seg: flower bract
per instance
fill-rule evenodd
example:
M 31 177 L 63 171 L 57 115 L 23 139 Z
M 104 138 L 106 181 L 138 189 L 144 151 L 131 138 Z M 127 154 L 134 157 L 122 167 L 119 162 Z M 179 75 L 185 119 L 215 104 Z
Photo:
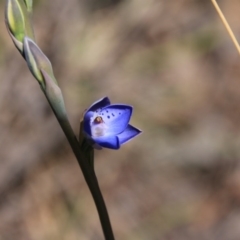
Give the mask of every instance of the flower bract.
M 138 129 L 129 124 L 133 109 L 132 106 L 123 104 L 111 104 L 108 96 L 97 101 L 90 106 L 86 111 L 83 118 L 84 124 L 84 132 L 87 136 L 89 138 L 93 140 L 95 144 L 105 148 L 115 149 L 119 149 L 121 145 L 132 139 L 141 133 L 141 130 Z

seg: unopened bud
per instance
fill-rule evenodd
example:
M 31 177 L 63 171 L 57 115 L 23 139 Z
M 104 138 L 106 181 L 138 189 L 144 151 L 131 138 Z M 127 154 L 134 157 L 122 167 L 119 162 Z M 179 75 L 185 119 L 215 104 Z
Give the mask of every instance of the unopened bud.
M 28 12 L 26 7 L 22 0 L 7 0 L 5 12 L 5 20 L 7 28 L 8 31 L 15 45 L 22 54 L 23 48 L 23 40 L 25 36 L 30 36 L 28 37 L 34 38 L 34 36 L 33 31 L 31 26 Z
M 29 68 L 34 77 L 36 78 L 42 87 L 45 87 L 41 70 L 44 70 L 53 80 L 57 85 L 57 82 L 54 76 L 51 63 L 44 53 L 42 51 L 33 40 L 28 37 L 26 37 L 25 36 L 23 44 L 24 43 L 23 49 L 25 58 Z
M 32 7 L 33 3 L 32 0 L 24 0 L 26 6 L 28 11 L 31 12 L 32 11 Z

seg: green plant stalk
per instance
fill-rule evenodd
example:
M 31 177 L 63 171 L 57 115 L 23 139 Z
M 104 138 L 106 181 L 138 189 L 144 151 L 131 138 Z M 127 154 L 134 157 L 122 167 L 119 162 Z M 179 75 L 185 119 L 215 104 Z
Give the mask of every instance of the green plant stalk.
M 19 0 L 21 1 L 8 0 L 7 3 L 5 13 L 5 20 L 8 31 L 15 45 L 26 61 L 31 72 L 38 82 L 48 101 L 62 129 L 65 134 L 72 149 L 76 157 L 88 186 L 93 197 L 98 212 L 104 235 L 106 240 L 114 240 L 114 236 L 105 203 L 99 187 L 93 166 L 93 148 L 88 144 L 84 146 L 79 143 L 72 129 L 67 116 L 61 91 L 53 74 L 51 63 L 34 41 L 33 29 L 31 23 L 32 0 Z M 44 75 L 46 78 L 46 82 L 44 82 Z
M 74 133 L 67 117 L 68 116 L 59 116 L 52 105 L 48 98 L 43 89 L 42 89 L 55 115 L 72 149 L 77 160 L 82 171 L 87 184 L 89 188 L 93 198 L 96 206 L 105 238 L 107 240 L 114 240 L 114 237 L 109 217 L 105 203 L 101 192 L 95 172 L 93 167 L 89 164 L 88 157 L 85 152 L 83 152 L 80 148 L 79 142 L 78 141 Z

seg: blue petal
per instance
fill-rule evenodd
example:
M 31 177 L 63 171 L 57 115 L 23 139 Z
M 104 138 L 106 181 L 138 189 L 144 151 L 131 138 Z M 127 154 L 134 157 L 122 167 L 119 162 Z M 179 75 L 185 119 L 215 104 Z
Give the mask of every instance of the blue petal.
M 115 105 L 110 105 L 102 109 L 99 114 L 102 118 L 104 123 L 106 126 L 105 133 L 104 135 L 106 136 L 117 135 L 124 131 L 126 127 L 127 127 L 131 117 L 132 113 L 132 106 L 121 104 L 113 104 Z
M 119 149 L 120 147 L 120 145 L 119 140 L 117 136 L 110 136 L 108 137 L 100 137 L 92 139 L 96 142 L 96 143 L 102 147 L 106 148 L 115 149 Z
M 134 127 L 129 124 L 125 130 L 120 134 L 118 136 L 119 141 L 121 145 L 125 143 L 138 135 L 142 132 L 142 131 Z
M 101 108 L 103 108 L 109 105 L 110 105 L 110 101 L 108 97 L 103 97 L 105 98 L 102 98 L 99 100 L 93 103 L 87 110 L 87 112 L 90 111 L 95 111 Z

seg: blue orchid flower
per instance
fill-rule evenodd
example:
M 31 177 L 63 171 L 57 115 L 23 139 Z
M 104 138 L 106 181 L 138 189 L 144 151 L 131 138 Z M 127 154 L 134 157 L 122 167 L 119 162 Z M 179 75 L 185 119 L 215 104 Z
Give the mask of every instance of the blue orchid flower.
M 132 139 L 141 133 L 141 130 L 138 129 L 129 124 L 133 109 L 132 106 L 127 105 L 123 104 L 111 104 L 108 96 L 97 101 L 90 106 L 86 111 L 83 118 L 83 124 L 84 132 L 88 138 L 93 139 L 94 143 L 101 147 L 113 149 L 119 149 L 121 145 Z

